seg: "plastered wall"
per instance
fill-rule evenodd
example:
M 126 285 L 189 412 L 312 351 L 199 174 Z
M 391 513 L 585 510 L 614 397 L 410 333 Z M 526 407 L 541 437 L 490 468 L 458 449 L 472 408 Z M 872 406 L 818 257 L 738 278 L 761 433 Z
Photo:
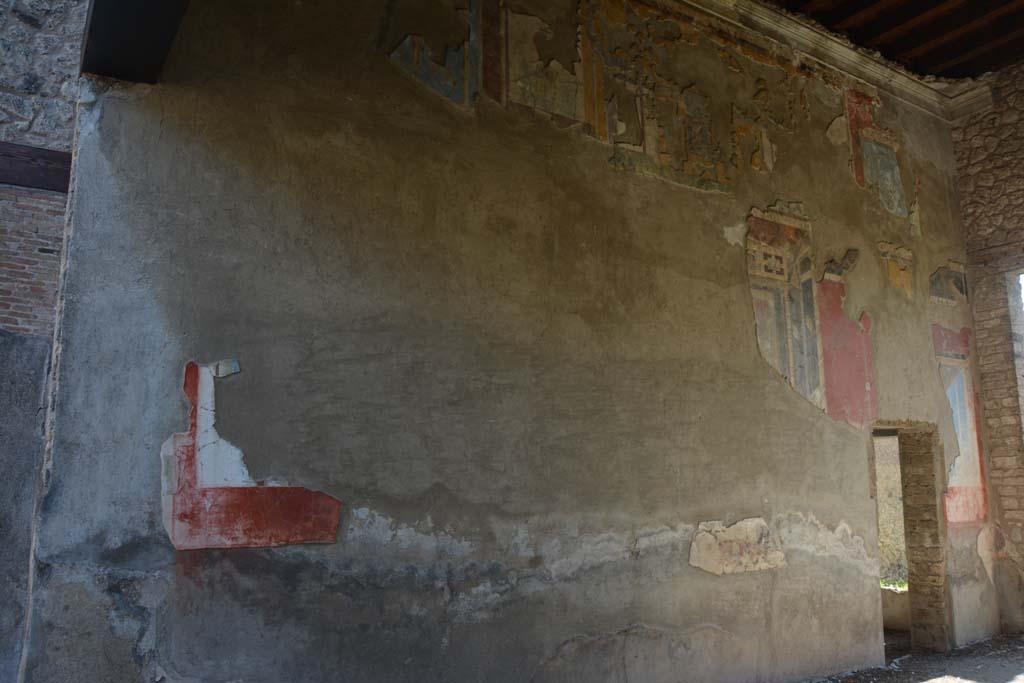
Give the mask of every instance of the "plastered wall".
M 527 3 L 444 4 L 198 3 L 190 7 L 160 86 L 138 87 L 92 82 L 81 103 L 53 445 L 41 514 L 26 679 L 173 680 L 599 680 L 785 681 L 882 663 L 876 512 L 868 483 L 873 425 L 934 425 L 936 518 L 942 520 L 949 627 L 938 646 L 967 642 L 997 630 L 984 469 L 971 388 L 975 378 L 968 294 L 955 286 L 965 258 L 948 124 L 787 49 L 685 7 L 608 1 L 537 8 Z M 187 362 L 204 363 L 216 393 L 216 434 L 233 463 L 222 476 L 237 486 L 290 484 L 342 501 L 341 521 L 333 543 L 175 551 L 164 523 L 161 443 L 187 430 L 205 401 L 187 381 Z

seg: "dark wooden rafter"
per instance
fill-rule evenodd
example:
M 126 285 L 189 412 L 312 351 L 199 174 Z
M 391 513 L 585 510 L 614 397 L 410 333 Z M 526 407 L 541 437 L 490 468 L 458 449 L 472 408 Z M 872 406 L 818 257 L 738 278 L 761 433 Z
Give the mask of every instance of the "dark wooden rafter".
M 965 39 L 1013 13 L 1024 8 L 1024 0 L 975 0 L 970 4 L 952 13 L 942 20 L 907 38 L 905 42 L 909 47 L 900 50 L 895 54 L 898 58 L 910 60 L 917 59 L 940 47 L 962 38 Z M 959 47 L 969 49 L 969 45 L 962 43 Z
M 983 43 L 971 50 L 963 51 L 950 51 L 942 56 L 943 61 L 936 63 L 933 68 L 940 73 L 955 75 L 957 71 L 969 72 L 973 70 L 968 67 L 974 63 L 984 63 L 986 69 L 997 69 L 1020 60 L 1021 56 L 1020 48 L 1024 40 L 1024 26 L 1007 33 L 1002 33 Z
M 906 0 L 877 0 L 877 1 L 865 4 L 864 6 L 851 12 L 844 12 L 844 16 L 836 19 L 835 26 L 838 30 L 846 30 L 862 26 L 866 23 L 876 20 L 886 12 L 898 7 L 906 2 Z
M 82 51 L 81 71 L 128 81 L 154 83 L 159 79 L 166 58 L 190 0 L 91 0 Z
M 0 183 L 31 188 L 67 192 L 70 178 L 71 157 L 70 153 L 4 142 L 0 142 Z
M 1024 53 L 1019 49 L 1020 39 L 1024 34 L 1024 0 L 779 0 L 778 4 L 790 10 L 805 13 L 829 29 L 844 34 L 857 44 L 878 49 L 887 57 L 919 73 L 955 77 L 974 76 L 1024 60 Z
M 974 1 L 972 0 L 946 0 L 939 2 L 934 2 L 923 8 L 921 3 L 911 2 L 864 27 L 858 29 L 858 40 L 864 44 L 877 48 L 891 43 L 917 29 L 925 26 L 941 18 L 956 9 Z

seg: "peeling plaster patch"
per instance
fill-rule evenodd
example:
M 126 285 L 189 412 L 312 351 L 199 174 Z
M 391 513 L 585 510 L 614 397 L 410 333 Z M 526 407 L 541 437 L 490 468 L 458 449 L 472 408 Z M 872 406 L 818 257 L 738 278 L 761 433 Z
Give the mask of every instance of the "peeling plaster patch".
M 805 515 L 799 512 L 792 511 L 774 516 L 772 525 L 776 530 L 780 541 L 786 552 L 801 551 L 820 557 L 831 557 L 852 565 L 863 573 L 875 578 L 879 577 L 879 564 L 877 558 L 870 557 L 866 551 L 863 538 L 853 534 L 851 529 L 845 521 L 840 522 L 833 531 L 817 520 L 813 514 Z
M 744 247 L 747 228 L 747 223 L 744 221 L 733 225 L 723 227 L 723 235 L 725 239 L 730 245 Z
M 826 130 L 827 137 L 831 143 L 837 146 L 843 146 L 848 144 L 849 140 L 848 125 L 846 115 L 840 115 L 833 120 Z
M 579 572 L 613 562 L 623 561 L 662 549 L 678 548 L 679 552 L 692 537 L 695 529 L 692 525 L 679 524 L 674 527 L 667 526 L 643 529 L 633 532 L 611 532 L 596 534 L 585 534 L 577 537 L 567 535 L 567 540 L 555 538 L 545 542 L 541 549 L 541 554 L 545 559 L 545 566 L 553 578 L 563 578 Z
M 425 533 L 411 526 L 399 523 L 387 516 L 364 507 L 354 509 L 346 534 L 347 543 L 382 547 L 392 545 L 402 550 L 411 551 L 438 557 L 466 557 L 474 551 L 474 545 L 469 541 L 452 535 L 446 532 Z M 425 526 L 429 527 L 431 523 L 425 522 Z
M 720 521 L 704 522 L 699 525 L 699 529 L 691 544 L 689 561 L 690 565 L 717 575 L 729 574 L 778 568 L 786 565 L 785 554 L 763 518 L 748 518 L 729 526 Z

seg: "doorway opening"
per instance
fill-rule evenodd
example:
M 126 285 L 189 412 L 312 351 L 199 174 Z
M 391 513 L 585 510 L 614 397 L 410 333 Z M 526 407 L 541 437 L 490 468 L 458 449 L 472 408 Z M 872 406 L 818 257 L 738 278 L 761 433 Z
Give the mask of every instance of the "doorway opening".
M 933 425 L 902 425 L 898 427 L 877 429 L 873 432 L 872 491 L 877 504 L 881 591 L 886 660 L 890 661 L 912 650 L 946 651 L 950 649 L 950 626 L 946 584 L 945 533 L 940 494 L 944 487 L 941 451 L 936 431 Z

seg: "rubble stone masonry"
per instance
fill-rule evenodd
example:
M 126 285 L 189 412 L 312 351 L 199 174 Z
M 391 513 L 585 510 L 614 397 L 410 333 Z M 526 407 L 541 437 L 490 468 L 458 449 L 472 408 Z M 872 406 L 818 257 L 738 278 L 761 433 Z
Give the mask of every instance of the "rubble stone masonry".
M 70 150 L 73 132 L 73 114 L 77 91 L 77 71 L 87 7 L 85 0 L 0 0 L 0 141 L 64 151 Z
M 965 226 L 981 382 L 981 396 L 988 437 L 990 476 L 1000 521 L 1010 538 L 1020 544 L 1024 538 L 1024 513 L 1019 502 L 1024 498 L 1020 389 L 1024 386 L 1015 359 L 1014 346 L 1022 341 L 1014 332 L 1022 304 L 1016 274 L 1024 268 L 1024 86 L 1024 67 L 1017 66 L 997 75 L 994 108 L 965 119 L 953 132 L 958 167 L 962 212 Z

